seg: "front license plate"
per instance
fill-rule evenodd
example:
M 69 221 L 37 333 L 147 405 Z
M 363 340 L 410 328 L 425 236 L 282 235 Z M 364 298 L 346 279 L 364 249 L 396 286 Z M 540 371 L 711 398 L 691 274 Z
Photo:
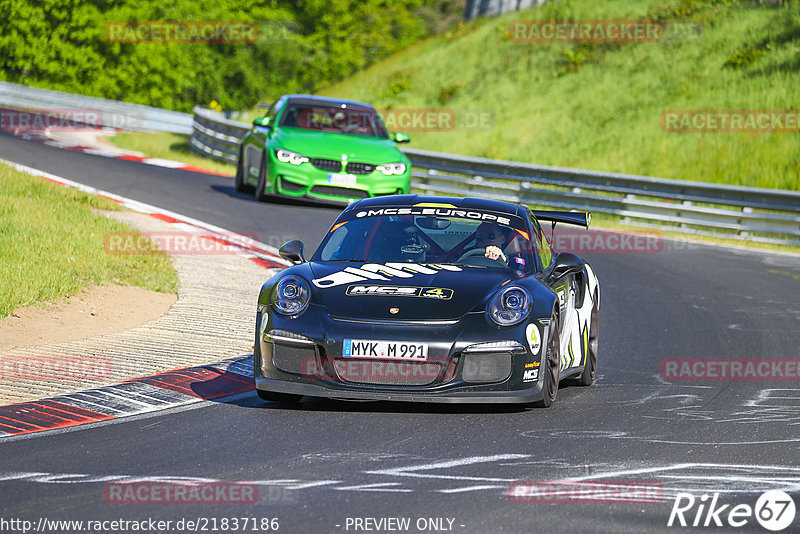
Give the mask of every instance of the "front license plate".
M 393 359 L 401 360 L 422 361 L 427 360 L 428 352 L 428 347 L 427 343 L 420 343 L 406 342 L 345 339 L 343 343 L 343 357 L 364 358 Z
M 333 185 L 347 187 L 351 187 L 356 185 L 357 179 L 355 175 L 351 174 L 337 174 L 330 173 L 328 176 L 328 182 Z

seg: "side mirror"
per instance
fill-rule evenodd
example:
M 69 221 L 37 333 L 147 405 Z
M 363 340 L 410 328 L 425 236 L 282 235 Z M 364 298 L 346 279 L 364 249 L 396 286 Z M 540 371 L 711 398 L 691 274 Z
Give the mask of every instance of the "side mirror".
M 264 117 L 260 117 L 253 120 L 253 125 L 258 126 L 265 127 L 269 127 L 269 126 L 271 122 L 271 117 L 266 116 Z
M 400 132 L 394 132 L 392 135 L 393 140 L 397 143 L 408 143 L 410 142 L 410 138 L 406 133 Z
M 583 260 L 574 254 L 566 252 L 561 252 L 555 259 L 554 266 L 551 273 L 548 276 L 548 280 L 552 282 L 557 280 L 568 274 L 576 274 L 584 270 L 585 263 Z
M 304 244 L 299 240 L 291 240 L 282 245 L 279 250 L 279 254 L 282 258 L 295 263 L 303 263 L 306 261 L 303 255 Z

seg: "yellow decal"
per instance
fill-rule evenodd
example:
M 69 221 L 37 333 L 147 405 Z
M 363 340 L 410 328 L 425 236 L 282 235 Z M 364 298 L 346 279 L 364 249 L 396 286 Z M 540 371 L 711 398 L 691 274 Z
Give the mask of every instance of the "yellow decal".
M 451 204 L 443 203 L 419 203 L 412 206 L 417 207 L 430 207 L 451 208 L 456 208 L 456 206 Z

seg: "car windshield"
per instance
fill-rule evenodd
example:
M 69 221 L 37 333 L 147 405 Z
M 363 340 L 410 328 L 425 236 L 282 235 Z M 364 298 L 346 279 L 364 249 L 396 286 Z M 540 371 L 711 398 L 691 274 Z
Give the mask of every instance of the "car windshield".
M 507 266 L 516 270 L 530 271 L 535 268 L 532 243 L 522 219 L 505 214 L 490 212 L 476 212 L 446 209 L 383 208 L 376 211 L 382 215 L 370 216 L 373 211 L 350 212 L 336 223 L 324 239 L 314 257 L 316 261 L 403 262 L 449 264 L 467 264 L 494 267 Z M 507 260 L 502 264 L 484 257 L 487 246 L 498 246 Z M 408 212 L 433 212 L 433 214 L 416 214 Z M 436 211 L 446 215 L 435 215 Z M 385 215 L 386 210 L 393 215 Z
M 369 108 L 343 104 L 337 105 L 298 103 L 289 103 L 281 116 L 279 126 L 299 128 L 308 130 L 368 137 L 388 138 L 388 133 L 379 116 L 373 109 Z

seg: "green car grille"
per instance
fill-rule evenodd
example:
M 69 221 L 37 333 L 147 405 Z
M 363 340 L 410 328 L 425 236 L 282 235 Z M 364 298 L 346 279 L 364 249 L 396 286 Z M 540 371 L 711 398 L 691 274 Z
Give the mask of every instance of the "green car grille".
M 357 189 L 351 189 L 344 187 L 319 185 L 312 188 L 312 192 L 319 194 L 352 198 L 368 198 L 370 194 L 366 191 Z
M 347 164 L 346 169 L 348 173 L 356 175 L 365 175 L 370 174 L 374 171 L 376 166 L 374 165 L 363 163 L 351 162 Z
M 314 158 L 310 160 L 312 165 L 318 169 L 326 171 L 337 172 L 341 170 L 342 166 L 341 162 L 336 160 L 324 159 L 318 158 Z

